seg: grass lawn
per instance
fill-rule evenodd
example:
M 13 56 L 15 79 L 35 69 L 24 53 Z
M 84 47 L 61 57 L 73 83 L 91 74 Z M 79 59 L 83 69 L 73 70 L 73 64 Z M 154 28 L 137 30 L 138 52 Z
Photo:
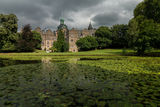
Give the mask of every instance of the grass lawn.
M 22 55 L 23 56 L 27 55 L 30 56 L 28 55 L 37 56 L 49 56 L 60 55 L 64 55 L 62 56 L 67 55 L 76 55 L 74 56 L 79 55 L 117 55 L 121 54 L 123 50 L 121 49 L 104 49 L 102 50 L 95 50 L 91 51 L 77 52 L 68 52 L 60 53 L 56 52 L 52 53 L 46 53 L 45 51 L 39 50 L 36 51 L 31 53 L 0 53 L 0 55 L 5 55 L 3 54 L 8 55 L 16 55 L 14 56 L 18 55 Z M 126 52 L 134 52 L 131 50 L 126 50 Z
M 22 59 L 23 60 L 30 58 L 31 59 L 41 59 L 41 57 L 48 56 L 63 58 L 64 57 L 82 57 L 86 56 L 87 58 L 87 56 L 94 57 L 96 56 L 97 57 L 115 56 L 118 56 L 122 54 L 123 52 L 123 50 L 121 49 L 104 49 L 102 50 L 87 51 L 85 52 L 74 52 L 76 53 L 71 52 L 57 53 L 58 52 L 54 53 L 46 53 L 45 51 L 41 51 L 39 50 L 35 52 L 29 53 L 0 53 L 0 58 L 8 58 L 20 60 Z M 133 52 L 132 50 L 126 50 L 126 53 Z
M 36 52 L 20 53 L 0 53 L 0 58 L 12 59 L 17 60 L 41 60 L 42 57 L 52 57 L 60 59 L 75 57 L 79 57 L 79 58 L 83 57 L 84 59 L 84 57 L 89 58 L 87 57 L 96 58 L 100 58 L 117 57 L 127 57 L 124 55 L 131 56 L 129 55 L 133 56 L 135 53 L 136 52 L 130 49 L 122 50 L 124 49 L 103 49 L 101 50 L 86 51 L 82 52 L 71 52 L 57 53 L 59 52 L 51 53 L 46 53 L 45 51 L 39 50 L 34 51 Z M 153 51 L 146 53 L 150 55 L 147 56 L 160 56 L 160 50 L 153 50 Z

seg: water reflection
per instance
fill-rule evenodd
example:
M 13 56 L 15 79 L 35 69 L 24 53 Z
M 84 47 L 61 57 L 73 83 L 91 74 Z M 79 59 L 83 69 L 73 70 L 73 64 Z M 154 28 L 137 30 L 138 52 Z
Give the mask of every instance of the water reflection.
M 38 63 L 47 64 L 45 66 L 48 64 L 55 62 L 69 63 L 73 63 L 76 64 L 79 59 L 80 61 L 80 58 L 67 58 L 69 59 L 65 58 L 67 59 L 63 59 L 48 57 L 42 57 L 41 60 L 28 60 L 30 59 L 26 60 L 18 60 L 4 59 L 0 59 L 0 67 L 5 67 L 13 65 L 24 64 L 34 64 Z
M 137 107 L 142 106 L 149 106 L 150 102 L 152 102 L 151 105 L 155 104 L 159 104 L 159 89 L 158 91 L 159 83 L 159 75 L 137 74 L 128 74 L 127 72 L 123 72 L 111 71 L 97 67 L 81 65 L 76 64 L 81 60 L 83 60 L 81 64 L 85 64 L 92 63 L 97 60 L 98 62 L 106 59 L 90 58 L 70 58 L 66 57 L 65 59 L 59 57 L 55 58 L 49 57 L 44 57 L 38 61 L 20 61 L 10 60 L 6 59 L 0 60 L 0 107 L 25 107 L 25 105 L 32 107 L 50 107 L 69 106 L 73 107 L 77 106 L 98 107 L 121 107 L 125 106 L 128 107 L 133 106 Z M 136 103 L 139 102 L 140 104 Z M 152 85 L 152 87 L 149 86 Z
M 77 64 L 77 62 L 81 59 L 79 58 L 61 58 L 47 57 L 42 57 L 41 60 L 42 63 L 46 63 L 47 64 L 55 62 L 64 63 L 70 63 Z
M 52 59 L 52 57 L 42 57 L 41 60 L 42 63 L 46 63 L 47 64 L 51 63 Z
M 0 59 L 0 67 L 4 67 L 13 65 L 24 64 L 30 64 L 41 63 L 41 61 L 39 60 L 16 60 L 4 59 Z
M 42 63 L 32 64 L 27 64 L 17 65 L 6 67 L 0 68 L 0 106 L 22 107 L 26 105 L 30 107 L 37 107 L 35 106 L 41 107 L 48 106 L 46 107 L 61 106 L 102 106 L 100 107 L 107 106 L 119 106 L 120 103 L 124 106 L 133 104 L 132 102 L 133 98 L 128 88 L 128 81 L 117 81 L 118 74 L 113 73 L 113 71 L 107 71 L 96 67 L 92 67 L 81 65 L 74 64 L 79 60 L 77 59 L 71 59 L 67 61 L 71 63 L 62 62 L 64 63 L 53 63 L 54 59 L 45 57 L 46 58 L 42 58 Z

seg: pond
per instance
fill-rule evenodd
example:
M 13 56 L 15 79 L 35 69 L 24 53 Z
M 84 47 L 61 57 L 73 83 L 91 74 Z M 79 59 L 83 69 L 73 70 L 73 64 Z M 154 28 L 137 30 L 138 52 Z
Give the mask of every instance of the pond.
M 13 107 L 54 107 L 52 106 L 59 107 L 64 107 L 68 106 L 73 107 L 78 106 L 97 107 L 95 106 L 104 107 L 118 107 L 139 106 L 140 104 L 135 100 L 135 96 L 132 92 L 130 88 L 131 81 L 125 78 L 131 76 L 127 73 L 123 73 L 124 78 L 119 76 L 123 74 L 113 71 L 109 71 L 105 69 L 100 68 L 100 67 L 77 64 L 76 61 L 80 59 L 70 59 L 69 61 L 63 60 L 54 60 L 51 58 L 42 58 L 42 61 L 22 61 L 14 60 L 0 59 L 0 107 L 6 106 Z

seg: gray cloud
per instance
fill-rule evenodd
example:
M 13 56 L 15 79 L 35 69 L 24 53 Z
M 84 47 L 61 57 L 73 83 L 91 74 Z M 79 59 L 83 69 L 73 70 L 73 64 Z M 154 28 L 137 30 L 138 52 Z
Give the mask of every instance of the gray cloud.
M 109 12 L 111 13 L 105 13 L 96 15 L 92 20 L 95 22 L 96 22 L 96 26 L 103 25 L 111 26 L 112 25 L 117 23 L 119 19 L 120 16 L 118 16 L 120 15 L 114 12 L 113 13 Z
M 87 27 L 90 20 L 92 20 L 95 27 L 102 25 L 112 26 L 114 24 L 126 24 L 133 15 L 133 10 L 138 3 L 142 1 L 142 0 L 113 0 L 0 0 L 0 13 L 4 13 L 8 14 L 9 13 L 13 13 L 17 15 L 19 20 L 19 28 L 26 24 L 30 24 L 34 28 L 38 26 L 42 27 L 43 28 L 50 28 L 55 30 L 59 24 L 59 20 L 62 16 L 65 20 L 65 21 L 69 28 L 85 28 Z
M 110 0 L 106 1 L 104 5 L 107 5 L 105 6 L 109 8 L 105 8 L 103 9 L 107 9 L 101 13 L 96 14 L 92 19 L 94 22 L 96 26 L 104 25 L 111 26 L 115 24 L 127 24 L 129 20 L 133 17 L 133 11 L 137 4 L 143 0 L 136 1 L 138 0 L 122 0 L 124 1 L 120 0 Z

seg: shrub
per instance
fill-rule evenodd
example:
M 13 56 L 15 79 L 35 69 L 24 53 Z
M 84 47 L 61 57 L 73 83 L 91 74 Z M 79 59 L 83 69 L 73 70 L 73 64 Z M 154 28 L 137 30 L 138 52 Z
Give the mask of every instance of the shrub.
M 98 42 L 97 42 L 95 37 L 89 36 L 87 36 L 83 38 L 79 38 L 81 39 L 77 41 L 76 43 L 77 47 L 78 45 L 79 51 L 84 51 L 93 50 L 97 48 L 98 46 Z
M 35 42 L 33 38 L 33 33 L 31 31 L 31 26 L 29 25 L 25 25 L 22 31 L 22 33 L 19 38 L 17 44 L 17 50 L 20 52 L 33 52 L 35 48 L 34 45 L 35 47 Z

